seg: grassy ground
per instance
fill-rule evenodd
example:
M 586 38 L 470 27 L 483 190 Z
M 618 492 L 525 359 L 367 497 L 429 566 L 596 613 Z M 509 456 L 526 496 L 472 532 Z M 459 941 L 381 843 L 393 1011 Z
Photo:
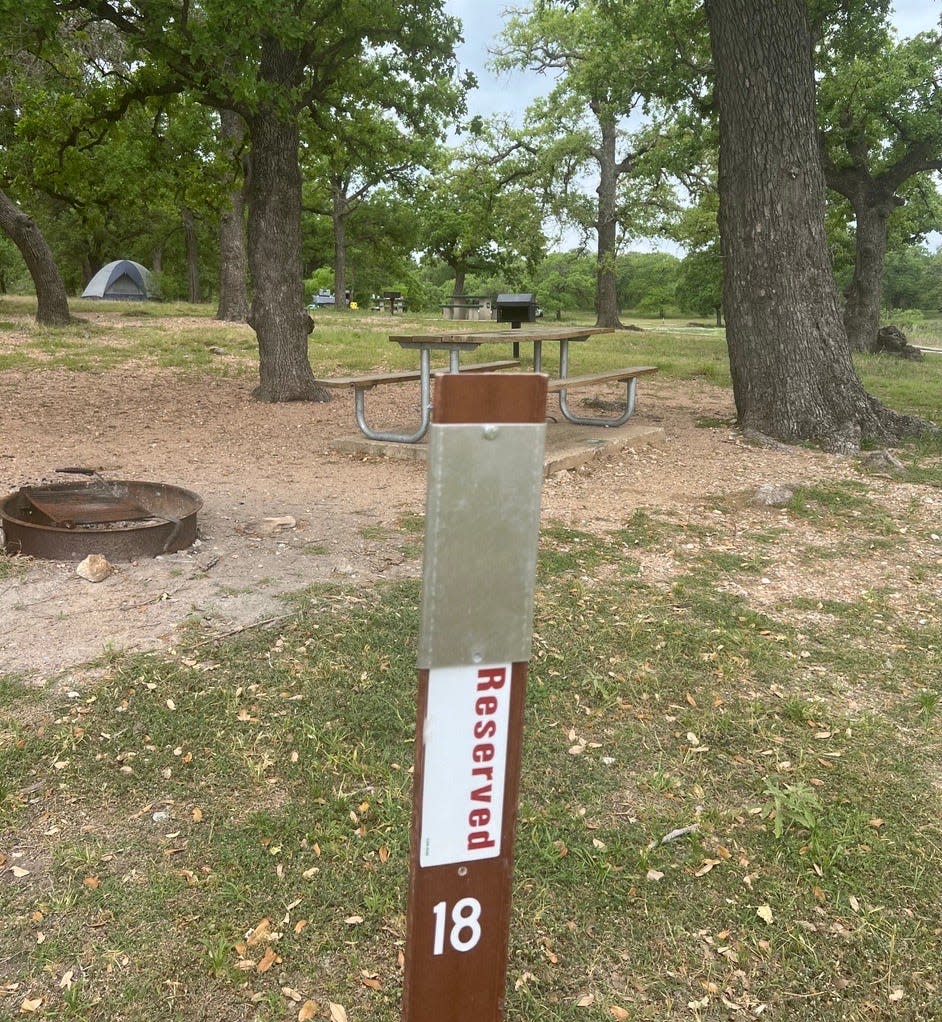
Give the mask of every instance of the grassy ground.
M 205 305 L 71 301 L 72 312 L 85 321 L 63 329 L 42 328 L 33 323 L 34 300 L 0 295 L 0 369 L 59 366 L 80 371 L 100 372 L 131 362 L 201 372 L 242 373 L 253 378 L 257 372 L 257 348 L 253 332 L 246 326 L 223 325 L 212 319 L 213 308 Z M 731 384 L 723 331 L 717 328 L 633 317 L 629 321 L 640 329 L 597 338 L 592 344 L 573 352 L 573 362 L 588 372 L 611 367 L 613 358 L 657 365 L 662 375 L 682 379 L 701 378 L 725 386 Z M 323 376 L 341 369 L 357 372 L 378 368 L 414 368 L 414 353 L 389 343 L 389 333 L 443 330 L 452 326 L 428 313 L 391 317 L 381 314 L 322 311 L 315 312 L 316 324 L 308 349 L 315 372 Z M 857 366 L 869 390 L 892 405 L 905 404 L 914 412 L 937 418 L 942 384 L 942 356 L 930 356 L 920 365 L 878 355 L 859 357 Z M 925 320 L 913 338 L 942 346 L 942 321 Z M 479 348 L 478 360 L 489 361 L 508 356 L 506 343 Z M 93 321 L 88 314 L 102 313 L 135 321 L 118 329 Z M 506 331 L 495 324 L 459 324 L 460 328 Z M 591 323 L 593 318 L 588 312 L 574 315 L 568 322 Z M 547 351 L 547 370 L 553 371 L 552 351 Z M 18 338 L 14 344 L 3 344 L 11 336 Z
M 665 514 L 635 514 L 605 537 L 553 525 L 542 533 L 534 649 L 527 709 L 506 1015 L 515 1022 L 628 1019 L 929 1020 L 942 1018 L 942 771 L 942 553 L 937 528 L 914 514 L 903 533 L 879 502 L 883 481 L 801 489 L 787 512 L 810 528 L 802 558 L 841 557 L 867 559 L 889 542 L 910 555 L 921 599 L 904 610 L 879 588 L 848 602 L 792 597 L 762 609 L 745 596 L 778 553 L 776 529 L 741 524 L 735 507 L 717 498 L 693 532 Z M 44 694 L 0 677 L 0 1017 L 90 1020 L 294 1020 L 300 1017 L 393 1020 L 399 1017 L 414 727 L 419 585 L 399 582 L 372 589 L 319 588 L 293 596 L 287 622 L 210 645 L 194 634 L 172 654 L 114 658 L 100 683 L 79 693 Z M 615 344 L 678 375 L 722 375 L 718 337 L 679 330 L 617 337 Z M 865 362 L 868 386 L 892 388 L 899 408 L 939 412 L 939 368 Z M 344 340 L 344 331 L 322 325 L 318 331 L 335 364 L 357 368 L 389 328 Z M 643 582 L 638 557 L 668 555 L 680 569 L 666 587 Z M 919 481 L 940 485 L 938 451 L 904 452 Z M 47 343 L 38 331 L 24 347 L 29 359 Z M 178 343 L 188 351 L 204 343 L 188 332 Z M 65 332 L 89 357 L 96 345 Z M 411 517 L 401 528 L 418 536 L 423 523 Z M 916 553 L 934 542 L 935 562 Z

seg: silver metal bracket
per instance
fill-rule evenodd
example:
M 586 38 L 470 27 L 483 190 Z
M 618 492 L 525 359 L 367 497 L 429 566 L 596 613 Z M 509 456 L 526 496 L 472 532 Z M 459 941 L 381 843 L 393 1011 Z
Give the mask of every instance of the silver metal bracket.
M 477 664 L 515 663 L 529 660 L 530 655 L 546 424 L 533 424 L 433 424 L 430 429 L 423 601 L 419 645 L 419 668 L 428 669 Z

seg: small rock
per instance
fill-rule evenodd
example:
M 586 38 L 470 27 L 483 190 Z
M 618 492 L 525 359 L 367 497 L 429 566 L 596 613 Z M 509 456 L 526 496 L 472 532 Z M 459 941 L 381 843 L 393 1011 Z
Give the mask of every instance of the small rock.
M 294 529 L 298 523 L 293 516 L 281 516 L 279 517 L 269 517 L 250 522 L 245 527 L 244 532 L 261 537 L 269 537 L 281 532 Z
M 95 583 L 101 582 L 111 574 L 114 569 L 105 557 L 99 554 L 89 554 L 76 568 L 76 574 L 89 581 Z
M 211 354 L 218 355 L 223 355 L 227 354 L 226 349 L 216 346 L 210 346 L 208 350 Z
M 795 497 L 796 487 L 785 484 L 764 484 L 755 492 L 754 499 L 757 504 L 769 507 L 781 507 L 786 505 Z
M 899 328 L 892 326 L 886 326 L 879 329 L 877 336 L 877 345 L 879 350 L 897 356 L 917 361 L 924 361 L 924 355 L 921 349 L 909 344 L 905 335 Z
M 152 819 L 154 823 L 161 824 L 167 822 L 170 818 L 169 814 L 164 811 L 159 811 L 152 814 Z
M 870 471 L 900 475 L 905 473 L 905 464 L 889 450 L 884 449 L 870 452 L 861 458 L 861 467 Z

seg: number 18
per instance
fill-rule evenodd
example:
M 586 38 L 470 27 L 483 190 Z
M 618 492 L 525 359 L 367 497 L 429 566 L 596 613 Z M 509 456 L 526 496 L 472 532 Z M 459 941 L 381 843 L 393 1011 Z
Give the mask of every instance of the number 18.
M 451 913 L 452 925 L 448 934 L 450 947 L 460 952 L 468 952 L 477 945 L 482 935 L 481 926 L 479 921 L 482 909 L 480 902 L 474 898 L 469 897 L 459 900 L 453 907 Z M 433 947 L 433 955 L 443 955 L 445 948 L 445 940 L 447 904 L 444 900 L 434 906 L 435 924 Z

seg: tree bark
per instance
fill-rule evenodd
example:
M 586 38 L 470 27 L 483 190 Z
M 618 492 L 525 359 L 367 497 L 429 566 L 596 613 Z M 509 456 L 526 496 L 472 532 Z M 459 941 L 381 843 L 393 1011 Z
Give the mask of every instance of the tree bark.
M 229 197 L 228 207 L 222 213 L 219 231 L 220 255 L 220 291 L 216 319 L 229 322 L 246 322 L 249 314 L 249 305 L 247 283 L 247 262 L 245 236 L 245 196 L 243 183 L 244 173 L 241 154 L 244 141 L 244 123 L 237 113 L 226 110 L 220 110 L 221 134 L 224 145 L 228 148 L 234 167 L 235 183 Z
M 856 218 L 855 261 L 853 278 L 845 293 L 844 321 L 851 351 L 876 352 L 879 347 L 877 337 L 879 330 L 887 243 L 888 221 L 895 204 L 862 202 L 854 204 Z
M 33 219 L 22 212 L 4 192 L 0 190 L 0 228 L 18 248 L 33 280 L 37 298 L 37 323 L 50 326 L 68 325 L 71 320 L 66 290 L 53 255 L 40 229 Z
M 196 232 L 195 217 L 193 211 L 185 208 L 181 215 L 183 225 L 186 257 L 188 288 L 188 301 L 195 304 L 201 303 L 202 299 L 199 276 L 198 245 Z
M 453 267 L 455 274 L 455 278 L 452 296 L 452 302 L 454 303 L 456 297 L 465 294 L 466 278 L 466 269 L 463 267 Z
M 347 202 L 342 179 L 336 178 L 331 181 L 332 212 L 331 210 L 334 244 L 334 284 L 335 308 L 346 308 L 346 285 L 347 248 L 346 235 Z
M 599 165 L 600 177 L 598 186 L 597 254 L 596 327 L 623 328 L 619 315 L 617 292 L 616 259 L 617 249 L 617 200 L 618 162 L 616 158 L 617 122 L 613 117 L 597 112 L 601 133 L 601 144 L 595 154 Z
M 260 382 L 254 393 L 260 401 L 275 402 L 298 400 L 329 401 L 329 391 L 317 384 L 307 356 L 308 337 L 313 325 L 305 310 L 301 266 L 301 176 L 299 160 L 300 137 L 297 116 L 264 103 L 248 123 L 252 142 L 248 193 L 249 211 L 248 225 L 249 263 L 253 292 L 249 323 L 258 335 Z M 271 38 L 264 41 L 261 65 L 264 77 L 289 76 L 294 65 L 293 56 Z
M 865 392 L 854 370 L 829 260 L 824 227 L 825 187 L 817 141 L 812 43 L 805 0 L 706 0 L 716 78 L 716 96 L 720 119 L 720 230 L 724 269 L 724 306 L 736 406 L 742 427 L 789 442 L 813 441 L 832 451 L 858 451 L 862 441 L 889 442 L 932 428 L 923 420 L 890 412 Z

